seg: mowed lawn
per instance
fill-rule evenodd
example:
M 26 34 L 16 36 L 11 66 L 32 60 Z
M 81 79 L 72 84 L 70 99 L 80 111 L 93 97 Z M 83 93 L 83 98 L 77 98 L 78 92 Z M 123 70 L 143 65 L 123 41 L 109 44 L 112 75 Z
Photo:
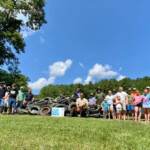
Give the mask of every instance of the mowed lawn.
M 0 116 L 0 149 L 7 150 L 16 150 L 14 149 L 21 150 L 48 150 L 52 149 L 56 150 L 59 149 L 64 150 L 73 150 L 71 149 L 80 150 L 104 150 L 102 149 L 109 150 L 150 150 L 150 125 L 143 122 L 140 123 L 131 121 L 117 121 L 100 119 L 88 118 L 73 118 L 69 117 L 61 118 L 54 118 L 47 116 L 22 116 L 17 115 L 13 116 L 10 116 Z

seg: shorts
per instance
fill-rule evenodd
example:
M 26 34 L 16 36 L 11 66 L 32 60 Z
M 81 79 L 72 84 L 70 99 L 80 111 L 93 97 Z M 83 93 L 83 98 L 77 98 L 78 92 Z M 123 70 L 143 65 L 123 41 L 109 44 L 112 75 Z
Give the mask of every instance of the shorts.
M 118 110 L 122 111 L 122 107 L 116 107 L 116 110 Z
M 135 105 L 135 107 L 143 108 L 142 107 L 142 102 L 140 102 L 140 103 Z
M 108 108 L 109 111 L 113 111 L 113 104 L 110 104 Z
M 126 103 L 125 102 L 121 103 L 123 104 L 122 110 L 125 111 L 126 111 Z
M 133 111 L 134 110 L 134 106 L 132 105 L 127 105 L 126 108 L 129 112 L 130 110 Z
M 16 107 L 16 99 L 9 99 L 8 106 L 8 108 L 12 107 Z

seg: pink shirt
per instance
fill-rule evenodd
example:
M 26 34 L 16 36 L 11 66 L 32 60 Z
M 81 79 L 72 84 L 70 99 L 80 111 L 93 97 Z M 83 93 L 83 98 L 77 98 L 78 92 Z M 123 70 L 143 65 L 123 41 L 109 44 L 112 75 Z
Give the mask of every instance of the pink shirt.
M 139 96 L 135 95 L 133 98 L 133 99 L 135 103 L 135 105 L 136 105 L 142 102 L 143 100 L 143 98 L 140 94 Z

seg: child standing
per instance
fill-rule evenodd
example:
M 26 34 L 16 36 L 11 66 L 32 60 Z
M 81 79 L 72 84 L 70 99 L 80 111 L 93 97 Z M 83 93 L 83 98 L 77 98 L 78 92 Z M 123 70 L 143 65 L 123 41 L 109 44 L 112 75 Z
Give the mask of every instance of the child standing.
M 109 103 L 107 101 L 107 99 L 104 99 L 104 101 L 102 105 L 103 109 L 103 116 L 106 120 L 107 118 L 108 113 L 108 109 Z
M 118 120 L 121 120 L 121 116 L 123 105 L 121 101 L 121 100 L 120 96 L 117 96 L 116 103 L 117 117 Z

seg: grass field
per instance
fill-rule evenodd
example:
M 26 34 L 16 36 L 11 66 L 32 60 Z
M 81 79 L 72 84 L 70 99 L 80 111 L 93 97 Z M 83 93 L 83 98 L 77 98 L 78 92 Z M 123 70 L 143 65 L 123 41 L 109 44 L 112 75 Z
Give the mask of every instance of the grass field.
M 89 119 L 83 118 L 71 118 L 67 117 L 63 118 L 53 118 L 48 116 L 44 117 L 40 116 L 21 116 L 17 115 L 15 116 L 0 116 L 0 149 L 7 150 L 37 150 L 48 150 L 52 149 L 56 150 L 58 149 L 65 150 L 69 150 L 73 149 L 78 150 L 91 150 L 89 149 L 101 150 L 105 149 L 106 150 L 149 150 L 150 148 L 150 125 L 143 122 L 140 123 L 131 121 L 118 121 L 99 119 L 87 118 Z

